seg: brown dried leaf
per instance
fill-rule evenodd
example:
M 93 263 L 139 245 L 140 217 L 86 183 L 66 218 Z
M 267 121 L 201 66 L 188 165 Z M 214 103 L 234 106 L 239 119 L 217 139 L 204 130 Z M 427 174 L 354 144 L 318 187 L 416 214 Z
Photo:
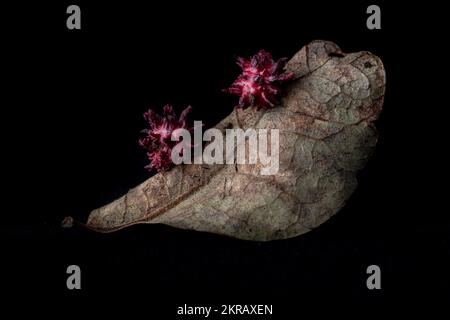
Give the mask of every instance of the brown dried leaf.
M 385 87 L 385 71 L 379 58 L 368 52 L 345 54 L 333 43 L 324 41 L 314 41 L 299 51 L 287 64 L 287 69 L 296 74 L 296 79 L 290 86 L 279 107 L 267 111 L 250 108 L 246 110 L 236 109 L 215 127 L 221 130 L 228 128 L 276 128 L 280 130 L 280 168 L 277 175 L 260 175 L 258 165 L 180 165 L 167 172 L 157 174 L 112 203 L 91 212 L 87 223 L 88 227 L 100 232 L 110 232 L 138 223 L 161 223 L 181 228 L 217 233 L 243 239 L 264 241 L 292 237 L 306 232 L 326 221 L 342 207 L 357 185 L 356 174 L 365 164 L 375 147 L 377 139 L 377 133 L 372 121 L 376 119 L 382 107 Z

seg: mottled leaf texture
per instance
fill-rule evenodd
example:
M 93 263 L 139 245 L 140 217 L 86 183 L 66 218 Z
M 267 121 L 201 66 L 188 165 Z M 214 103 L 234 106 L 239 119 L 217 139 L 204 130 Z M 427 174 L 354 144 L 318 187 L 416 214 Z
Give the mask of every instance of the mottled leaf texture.
M 242 239 L 264 241 L 293 237 L 304 233 L 318 226 L 335 214 L 343 206 L 357 186 L 356 173 L 363 167 L 374 150 L 377 140 L 377 132 L 372 122 L 377 119 L 382 107 L 385 88 L 385 73 L 381 60 L 369 52 L 344 54 L 334 43 L 325 41 L 314 41 L 301 49 L 286 65 L 286 71 L 295 73 L 295 78 L 289 86 L 278 107 L 268 110 L 236 109 L 215 127 L 223 131 L 227 128 L 275 128 L 280 130 L 280 171 L 274 175 L 260 175 L 260 165 L 180 165 L 167 172 L 158 173 L 117 200 L 92 212 L 86 225 L 90 228 L 102 232 L 110 232 L 138 223 L 161 223 L 179 228 L 216 233 Z

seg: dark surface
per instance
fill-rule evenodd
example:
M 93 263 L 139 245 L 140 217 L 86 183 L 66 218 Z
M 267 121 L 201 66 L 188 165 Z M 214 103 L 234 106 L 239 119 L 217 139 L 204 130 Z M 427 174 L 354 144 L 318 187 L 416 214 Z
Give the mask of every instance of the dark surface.
M 9 80 L 6 90 L 12 97 L 4 111 L 5 180 L 8 190 L 3 201 L 1 235 L 4 246 L 2 260 L 3 292 L 15 292 L 49 304 L 67 305 L 78 299 L 91 302 L 106 294 L 122 300 L 120 310 L 126 309 L 127 301 L 137 298 L 147 301 L 133 308 L 147 308 L 148 315 L 160 313 L 159 319 L 174 318 L 176 306 L 185 304 L 273 303 L 278 315 L 295 313 L 313 301 L 341 299 L 349 303 L 362 302 L 373 305 L 407 296 L 416 297 L 435 295 L 442 298 L 449 295 L 450 249 L 448 211 L 437 206 L 446 188 L 437 188 L 433 178 L 444 180 L 443 171 L 437 171 L 441 151 L 436 138 L 443 137 L 443 129 L 437 125 L 443 106 L 438 97 L 440 82 L 429 73 L 439 70 L 445 55 L 437 40 L 443 30 L 434 26 L 439 8 L 395 8 L 382 3 L 382 30 L 371 31 L 365 27 L 367 4 L 325 4 L 317 2 L 288 6 L 279 1 L 270 5 L 245 5 L 229 2 L 220 5 L 166 4 L 161 7 L 124 2 L 96 4 L 81 1 L 82 31 L 68 31 L 65 25 L 67 3 L 25 5 L 9 10 L 15 16 L 8 24 L 5 49 Z M 84 222 L 91 210 L 113 200 L 149 177 L 144 167 L 147 158 L 137 142 L 145 125 L 142 115 L 149 107 L 160 109 L 169 102 L 180 112 L 188 103 L 195 108 L 191 119 L 203 120 L 207 127 L 213 125 L 229 113 L 236 99 L 220 92 L 237 76 L 239 69 L 234 63 L 234 55 L 249 56 L 263 48 L 273 53 L 274 57 L 291 56 L 313 39 L 332 40 L 346 52 L 368 50 L 381 57 L 386 67 L 387 83 L 384 110 L 376 124 L 380 134 L 376 153 L 359 176 L 359 187 L 344 209 L 319 228 L 297 238 L 267 243 L 255 243 L 156 225 L 140 225 L 112 234 L 97 234 L 81 229 L 62 230 L 58 224 L 68 214 Z M 66 266 L 78 264 L 82 271 L 82 291 L 75 292 L 65 289 Z M 382 291 L 369 291 L 366 287 L 366 267 L 372 264 L 380 265 L 382 273 Z

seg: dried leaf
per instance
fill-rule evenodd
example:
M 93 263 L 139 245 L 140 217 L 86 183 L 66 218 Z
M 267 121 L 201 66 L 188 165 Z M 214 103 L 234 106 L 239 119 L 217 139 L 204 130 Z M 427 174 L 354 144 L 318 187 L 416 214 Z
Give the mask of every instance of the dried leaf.
M 372 123 L 378 116 L 382 108 L 385 86 L 385 71 L 379 58 L 368 52 L 345 54 L 333 43 L 324 41 L 314 41 L 298 52 L 286 65 L 287 72 L 294 72 L 296 78 L 289 87 L 279 107 L 270 110 L 236 109 L 215 127 L 221 130 L 228 128 L 276 128 L 280 130 L 280 167 L 277 175 L 261 175 L 259 165 L 180 165 L 167 172 L 157 174 L 112 203 L 91 212 L 86 226 L 97 231 L 110 232 L 138 223 L 162 223 L 176 227 L 216 233 L 243 239 L 264 241 L 293 237 L 309 231 L 324 222 L 341 209 L 356 187 L 356 174 L 365 164 L 375 147 L 377 139 L 377 131 Z

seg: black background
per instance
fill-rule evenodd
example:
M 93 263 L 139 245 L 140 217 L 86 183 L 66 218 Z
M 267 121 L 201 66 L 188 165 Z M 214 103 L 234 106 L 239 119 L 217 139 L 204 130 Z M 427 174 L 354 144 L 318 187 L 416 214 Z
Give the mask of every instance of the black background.
M 275 315 L 295 314 L 316 302 L 343 301 L 346 306 L 358 301 L 374 307 L 404 297 L 449 296 L 450 251 L 448 209 L 439 208 L 437 204 L 446 191 L 430 178 L 444 181 L 443 172 L 436 170 L 446 147 L 436 141 L 446 129 L 437 125 L 445 107 L 437 95 L 443 82 L 430 74 L 443 72 L 446 50 L 442 45 L 441 8 L 409 5 L 394 6 L 378 2 L 382 12 L 382 30 L 367 30 L 366 25 L 368 1 L 357 4 L 333 2 L 231 2 L 203 4 L 166 2 L 162 4 L 147 3 L 74 1 L 51 4 L 22 4 L 3 12 L 7 22 L 4 38 L 5 68 L 8 80 L 3 90 L 13 98 L 4 104 L 2 129 L 5 197 L 2 213 L 2 290 L 14 299 L 41 301 L 43 310 L 51 310 L 55 304 L 83 310 L 88 301 L 106 309 L 125 311 L 145 309 L 148 318 L 174 318 L 178 304 L 217 305 L 225 303 L 266 303 L 274 305 Z M 190 103 L 194 109 L 191 119 L 202 120 L 208 128 L 228 114 L 237 100 L 220 92 L 232 82 L 240 71 L 234 62 L 235 55 L 247 57 L 264 48 L 277 57 L 289 57 L 314 39 L 332 40 L 346 52 L 368 50 L 381 57 L 386 67 L 387 83 L 384 110 L 376 124 L 381 136 L 375 154 L 359 177 L 359 186 L 343 210 L 320 227 L 300 237 L 266 243 L 242 241 L 210 234 L 175 229 L 160 225 L 139 225 L 111 234 L 97 234 L 77 228 L 66 230 L 60 228 L 60 221 L 68 214 L 84 222 L 91 210 L 109 202 L 148 178 L 145 153 L 136 143 L 145 124 L 142 115 L 149 107 L 159 110 L 168 102 L 179 112 Z M 71 264 L 80 265 L 82 272 L 82 291 L 66 290 L 66 267 Z M 366 287 L 366 267 L 372 264 L 380 265 L 382 273 L 382 290 L 369 291 Z M 66 30 L 66 8 L 73 2 L 81 7 L 82 30 Z M 100 297 L 113 297 L 119 301 L 100 304 Z

